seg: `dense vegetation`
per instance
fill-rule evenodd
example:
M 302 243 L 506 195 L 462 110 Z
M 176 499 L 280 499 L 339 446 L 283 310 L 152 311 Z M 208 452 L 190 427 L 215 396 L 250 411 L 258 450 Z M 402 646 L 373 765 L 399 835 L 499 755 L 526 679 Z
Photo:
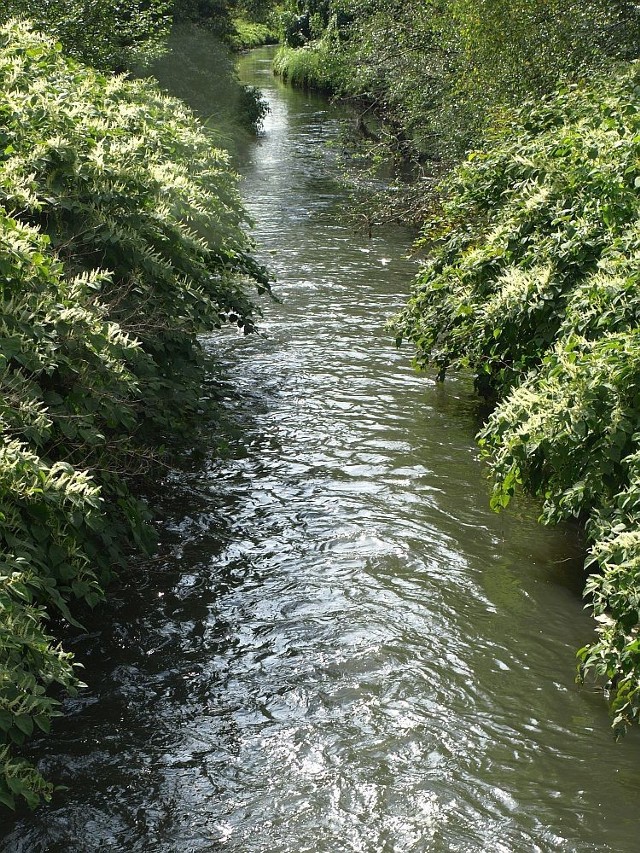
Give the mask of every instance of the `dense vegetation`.
M 239 50 L 276 42 L 278 38 L 276 19 L 273 0 L 173 0 L 172 9 L 174 22 L 179 25 L 194 24 L 210 32 L 235 49 Z
M 408 0 L 289 0 L 282 18 L 281 30 L 284 43 L 275 61 L 275 71 L 294 84 L 333 93 L 354 110 L 358 133 L 351 138 L 349 148 L 374 177 L 383 163 L 386 177 L 393 164 L 394 190 L 374 200 L 355 191 L 353 205 L 368 228 L 394 219 L 420 226 L 430 209 L 436 184 L 497 123 L 507 120 L 508 112 L 525 99 L 550 94 L 559 84 L 581 80 L 609 68 L 614 61 L 633 59 L 640 49 L 640 6 L 628 0 L 518 0 L 510 3 L 492 0 Z
M 587 87 L 570 86 L 556 95 L 524 106 L 507 126 L 496 132 L 447 181 L 441 209 L 425 227 L 423 238 L 432 247 L 408 305 L 394 323 L 398 337 L 414 341 L 420 366 L 434 365 L 442 378 L 448 369 L 471 369 L 480 392 L 498 402 L 479 437 L 495 480 L 493 505 L 506 506 L 519 484 L 543 500 L 543 520 L 550 523 L 574 517 L 584 522 L 591 545 L 589 564 L 595 570 L 586 587 L 599 624 L 599 641 L 580 652 L 583 674 L 591 670 L 607 678 L 617 730 L 640 718 L 640 341 L 638 331 L 640 319 L 639 259 L 640 255 L 640 72 L 635 67 Z
M 103 587 L 132 548 L 152 544 L 147 510 L 132 492 L 132 484 L 154 465 L 165 437 L 175 433 L 197 408 L 204 367 L 196 334 L 230 321 L 250 330 L 252 309 L 246 291 L 247 281 L 268 288 L 265 272 L 254 263 L 243 227 L 244 217 L 227 159 L 184 106 L 147 82 L 104 77 L 64 56 L 56 43 L 21 24 L 0 28 L 0 264 L 3 307 L 0 340 L 0 554 L 0 802 L 13 807 L 21 797 L 33 805 L 52 788 L 14 751 L 36 728 L 47 731 L 57 708 L 55 686 L 71 689 L 78 683 L 71 659 L 54 638 L 56 621 L 72 621 L 79 605 L 93 605 L 103 597 Z
M 519 104 L 524 98 L 551 92 L 560 80 L 588 75 L 608 66 L 612 59 L 629 59 L 637 55 L 640 43 L 640 9 L 628 0 L 515 0 L 440 0 L 436 2 L 385 0 L 296 0 L 288 5 L 282 19 L 284 46 L 277 63 L 279 71 L 300 84 L 330 88 L 359 107 L 363 118 L 374 117 L 384 125 L 378 129 L 378 143 L 421 165 L 456 161 L 506 107 Z
M 265 106 L 256 89 L 240 84 L 235 67 L 234 52 L 248 46 L 276 39 L 270 20 L 270 3 L 263 0 L 143 0 L 124 4 L 95 0 L 7 0 L 0 9 L 0 24 L 19 19 L 59 41 L 64 53 L 106 73 L 133 73 L 144 78 L 153 74 L 168 91 L 185 101 L 212 132 L 217 131 L 216 143 L 231 149 L 240 138 L 255 133 L 264 115 Z
M 108 0 L 4 0 L 0 9 L 0 24 L 15 19 L 25 19 L 60 42 L 66 54 L 103 71 L 122 71 L 138 66 L 146 66 L 167 51 L 169 37 L 174 24 L 181 26 L 191 25 L 215 35 L 220 41 L 235 49 L 241 49 L 277 40 L 271 0 L 129 0 L 125 3 Z
M 86 62 L 101 70 L 123 70 L 158 55 L 164 50 L 172 21 L 173 3 L 169 0 L 132 0 L 126 3 L 114 3 L 109 0 L 3 0 L 0 16 L 0 23 L 6 23 L 12 19 L 26 18 L 36 27 L 46 32 L 60 42 L 67 55 Z

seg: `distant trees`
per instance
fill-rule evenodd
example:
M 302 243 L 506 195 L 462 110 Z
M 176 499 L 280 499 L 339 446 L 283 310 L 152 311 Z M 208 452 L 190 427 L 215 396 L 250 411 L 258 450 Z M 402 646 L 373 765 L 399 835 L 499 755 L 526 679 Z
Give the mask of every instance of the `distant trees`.
M 505 104 L 518 104 L 525 98 L 550 93 L 559 82 L 584 78 L 605 67 L 613 60 L 634 58 L 640 49 L 640 10 L 637 5 L 626 0 L 481 0 L 449 0 L 448 18 L 451 25 L 443 35 L 443 43 L 455 56 L 455 92 L 474 105 L 474 111 L 480 113 Z
M 0 16 L 0 24 L 15 17 L 26 19 L 61 43 L 66 54 L 102 70 L 122 70 L 138 63 L 147 62 L 164 50 L 172 22 L 173 0 L 70 0 L 3 0 Z
M 390 142 L 404 156 L 456 160 L 506 108 L 519 104 L 525 98 L 551 92 L 559 82 L 587 78 L 617 60 L 633 59 L 640 50 L 640 6 L 626 0 L 430 0 L 289 0 L 283 20 L 283 33 L 289 46 L 310 45 L 323 52 L 322 73 L 331 76 L 334 91 L 347 98 L 359 100 L 387 124 Z

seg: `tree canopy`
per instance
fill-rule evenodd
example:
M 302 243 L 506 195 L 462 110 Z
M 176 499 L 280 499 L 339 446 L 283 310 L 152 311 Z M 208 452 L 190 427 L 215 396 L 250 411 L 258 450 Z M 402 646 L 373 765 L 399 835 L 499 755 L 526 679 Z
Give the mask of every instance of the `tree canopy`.
M 357 101 L 383 121 L 390 132 L 389 139 L 404 156 L 453 161 L 472 146 L 503 109 L 515 106 L 528 97 L 546 95 L 562 83 L 589 77 L 616 61 L 636 58 L 640 49 L 640 9 L 631 0 L 514 0 L 438 0 L 399 2 L 395 0 L 335 0 L 324 2 L 296 0 L 288 4 L 283 20 L 283 34 L 290 47 L 305 45 L 309 60 L 313 53 L 322 54 L 321 70 L 338 95 Z

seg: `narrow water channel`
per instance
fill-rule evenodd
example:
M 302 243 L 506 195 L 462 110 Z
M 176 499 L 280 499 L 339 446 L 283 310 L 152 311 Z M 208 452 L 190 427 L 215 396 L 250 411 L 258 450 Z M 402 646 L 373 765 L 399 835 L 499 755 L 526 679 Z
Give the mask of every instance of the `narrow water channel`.
M 48 776 L 69 788 L 49 807 L 8 822 L 0 836 L 5 853 L 83 853 L 93 851 L 276 853 L 552 853 L 634 853 L 638 850 L 639 738 L 613 743 L 602 697 L 574 685 L 574 650 L 590 638 L 591 622 L 581 608 L 580 546 L 573 531 L 540 529 L 531 505 L 497 517 L 488 510 L 488 488 L 474 445 L 476 405 L 467 383 L 453 379 L 441 387 L 411 371 L 408 351 L 395 351 L 382 324 L 406 296 L 415 265 L 405 258 L 410 236 L 398 231 L 369 239 L 356 234 L 337 217 L 342 198 L 331 144 L 338 130 L 338 115 L 322 101 L 287 89 L 271 78 L 268 52 L 258 50 L 242 60 L 242 77 L 263 89 L 271 105 L 263 136 L 242 154 L 243 192 L 254 219 L 261 253 L 277 274 L 281 305 L 266 305 L 261 337 L 215 336 L 205 342 L 223 366 L 209 391 L 222 396 L 224 422 L 209 425 L 209 454 L 195 454 L 190 471 L 168 478 L 162 558 L 151 562 L 77 645 L 91 687 L 68 705 L 69 716 L 33 749 Z

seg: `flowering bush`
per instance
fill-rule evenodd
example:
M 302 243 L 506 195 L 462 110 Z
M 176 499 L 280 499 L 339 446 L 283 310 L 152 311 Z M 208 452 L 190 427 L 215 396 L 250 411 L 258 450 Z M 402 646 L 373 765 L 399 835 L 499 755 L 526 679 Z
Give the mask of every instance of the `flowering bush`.
M 640 537 L 638 533 L 640 498 L 640 77 L 633 64 L 616 76 L 585 88 L 573 86 L 519 111 L 510 125 L 495 133 L 483 150 L 472 153 L 448 181 L 442 209 L 424 231 L 432 252 L 418 278 L 407 308 L 393 321 L 397 337 L 415 342 L 419 366 L 435 365 L 442 378 L 449 368 L 472 369 L 478 389 L 497 403 L 479 437 L 494 478 L 493 507 L 505 507 L 519 484 L 543 500 L 542 520 L 549 523 L 573 517 L 584 521 L 591 544 L 589 564 L 594 570 L 585 590 L 598 621 L 599 641 L 579 651 L 582 675 L 591 670 L 606 676 L 616 730 L 640 719 Z
M 227 160 L 180 101 L 168 98 L 149 82 L 105 77 L 62 56 L 59 46 L 20 23 L 0 28 L 0 539 L 0 802 L 13 808 L 20 796 L 34 806 L 52 787 L 11 751 L 37 728 L 47 731 L 58 704 L 49 694 L 53 683 L 72 690 L 78 684 L 69 655 L 60 648 L 46 623 L 53 615 L 71 621 L 74 600 L 92 606 L 102 598 L 104 584 L 132 547 L 149 547 L 153 541 L 148 511 L 130 490 L 134 479 L 153 465 L 160 443 L 196 411 L 204 369 L 197 334 L 233 321 L 246 331 L 253 329 L 247 283 L 268 290 L 268 276 L 253 260 L 235 180 Z

